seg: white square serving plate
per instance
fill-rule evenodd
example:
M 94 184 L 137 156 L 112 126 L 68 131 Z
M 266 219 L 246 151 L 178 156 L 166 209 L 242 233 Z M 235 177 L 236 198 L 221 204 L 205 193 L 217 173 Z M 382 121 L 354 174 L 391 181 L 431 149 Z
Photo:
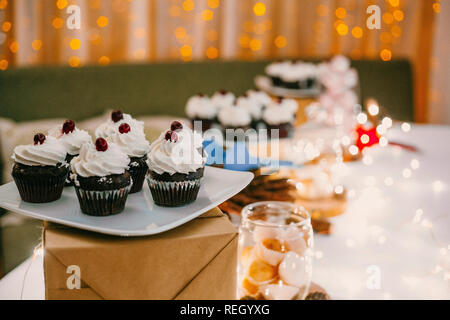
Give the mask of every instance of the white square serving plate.
M 249 184 L 253 178 L 253 174 L 249 172 L 234 171 L 206 166 L 201 187 L 196 201 L 185 206 L 172 208 L 158 206 L 154 204 L 150 191 L 146 182 L 141 192 L 129 195 L 123 212 L 119 214 L 105 217 L 96 217 L 82 214 L 74 187 L 66 187 L 60 199 L 54 202 L 39 204 L 28 203 L 22 201 L 14 182 L 0 186 L 0 207 L 28 216 L 77 228 L 107 234 L 121 236 L 143 236 L 157 234 L 177 227 L 197 217 L 225 201 L 239 192 Z

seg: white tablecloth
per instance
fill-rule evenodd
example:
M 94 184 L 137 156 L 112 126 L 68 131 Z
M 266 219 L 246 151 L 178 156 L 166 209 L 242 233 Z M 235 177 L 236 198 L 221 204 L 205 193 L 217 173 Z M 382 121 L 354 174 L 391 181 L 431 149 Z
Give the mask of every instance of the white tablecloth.
M 334 299 L 450 299 L 450 127 L 436 126 L 413 126 L 410 132 L 404 132 L 397 127 L 389 132 L 390 140 L 413 145 L 420 149 L 415 153 L 392 147 L 377 147 L 370 149 L 364 161 L 346 164 L 346 174 L 341 178 L 349 194 L 349 206 L 346 213 L 333 219 L 334 233 L 330 236 L 316 236 L 313 281 L 323 286 Z M 28 260 L 0 280 L 0 299 L 33 299 L 44 299 L 42 253 L 38 253 L 32 263 Z

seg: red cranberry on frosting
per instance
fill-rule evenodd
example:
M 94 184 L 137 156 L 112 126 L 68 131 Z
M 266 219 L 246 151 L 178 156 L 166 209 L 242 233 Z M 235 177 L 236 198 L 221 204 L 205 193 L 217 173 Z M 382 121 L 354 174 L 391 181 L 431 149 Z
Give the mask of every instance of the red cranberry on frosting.
M 122 135 L 123 134 L 130 132 L 131 128 L 130 127 L 127 123 L 122 123 L 119 127 L 119 131 Z
M 167 131 L 165 135 L 165 140 L 172 142 L 177 142 L 178 140 L 178 134 L 177 136 L 176 132 L 172 131 Z
M 224 89 L 222 89 L 218 91 L 220 94 L 225 95 L 229 92 L 228 91 Z
M 279 103 L 280 103 L 285 99 L 283 97 L 279 96 L 276 98 L 276 102 Z
M 173 121 L 171 124 L 171 131 L 172 131 L 182 130 L 183 128 L 183 124 L 182 126 L 181 122 L 177 121 Z
M 105 152 L 108 148 L 108 144 L 106 140 L 103 138 L 98 138 L 95 143 L 97 151 L 101 152 Z
M 63 125 L 62 129 L 62 133 L 67 134 L 68 134 L 74 131 L 75 129 L 75 122 L 72 120 L 66 120 Z
M 114 121 L 116 123 L 123 119 L 123 114 L 121 110 L 116 110 L 114 111 L 113 111 L 111 115 L 112 121 Z
M 46 139 L 45 135 L 41 133 L 39 133 L 34 136 L 34 145 L 36 145 L 41 144 L 42 145 Z

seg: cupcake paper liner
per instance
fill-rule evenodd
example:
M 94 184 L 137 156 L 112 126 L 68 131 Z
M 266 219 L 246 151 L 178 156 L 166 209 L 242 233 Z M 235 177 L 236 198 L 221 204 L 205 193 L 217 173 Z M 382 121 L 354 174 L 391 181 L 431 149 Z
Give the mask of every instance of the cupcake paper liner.
M 141 191 L 145 180 L 146 175 L 148 171 L 148 166 L 138 165 L 139 166 L 130 167 L 129 171 L 133 182 L 132 189 L 131 187 L 130 193 L 135 193 Z
M 132 188 L 132 183 L 126 187 L 114 190 L 98 191 L 93 191 L 85 190 L 79 187 L 75 186 L 76 193 L 79 201 L 82 212 L 88 215 L 95 216 L 107 216 L 117 214 L 123 211 L 125 206 L 126 201 L 131 188 Z
M 61 174 L 56 176 L 52 175 L 38 175 L 16 174 L 12 174 L 22 200 L 26 202 L 35 203 L 45 203 L 54 201 L 60 199 L 68 174 L 70 170 L 67 170 Z
M 169 207 L 175 207 L 182 206 L 186 204 L 190 203 L 196 200 L 200 187 L 201 179 L 190 180 L 182 181 L 166 181 L 156 180 L 152 178 L 148 174 L 147 181 L 155 204 L 162 206 Z

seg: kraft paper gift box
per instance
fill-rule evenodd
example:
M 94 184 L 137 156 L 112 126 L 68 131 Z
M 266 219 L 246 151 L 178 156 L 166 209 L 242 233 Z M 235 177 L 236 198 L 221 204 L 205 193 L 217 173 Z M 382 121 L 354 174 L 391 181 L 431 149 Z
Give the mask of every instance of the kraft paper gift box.
M 127 238 L 110 236 L 71 228 L 51 223 L 44 223 L 44 268 L 46 299 L 182 299 L 236 299 L 237 231 L 226 217 L 217 207 L 190 222 L 175 229 L 154 236 Z

